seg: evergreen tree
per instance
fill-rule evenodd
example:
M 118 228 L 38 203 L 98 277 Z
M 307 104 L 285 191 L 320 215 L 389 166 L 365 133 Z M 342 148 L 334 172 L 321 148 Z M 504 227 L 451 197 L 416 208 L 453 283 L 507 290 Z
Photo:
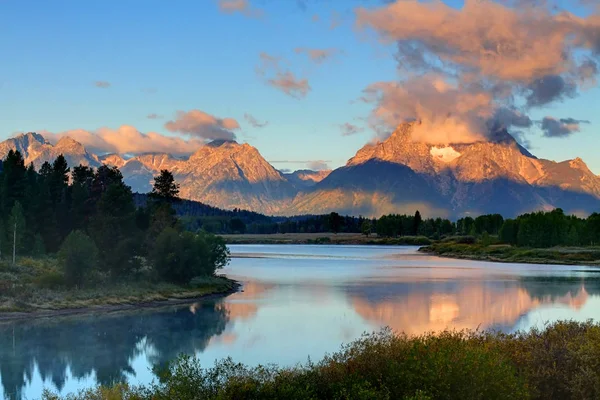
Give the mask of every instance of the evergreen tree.
M 342 223 L 342 219 L 338 213 L 334 212 L 333 212 L 329 214 L 328 222 L 330 231 L 336 234 L 340 231 Z
M 26 182 L 25 178 L 26 174 L 26 169 L 23 157 L 19 151 L 10 150 L 3 162 L 2 180 L 0 188 L 0 197 L 2 204 L 3 213 L 9 213 L 16 201 L 21 201 L 25 198 Z
M 421 225 L 422 221 L 422 218 L 420 212 L 417 210 L 414 216 L 413 222 L 412 235 L 418 235 L 419 233 L 419 229 Z
M 369 237 L 371 233 L 372 229 L 372 225 L 370 221 L 368 220 L 364 220 L 361 225 L 361 233 L 367 237 Z
M 160 176 L 154 177 L 154 183 L 151 195 L 156 198 L 160 198 L 168 200 L 174 200 L 178 198 L 179 190 L 179 184 L 176 183 L 173 175 L 169 170 L 164 169 L 160 171 Z
M 98 251 L 93 241 L 86 235 L 83 232 L 75 230 L 69 234 L 62 245 L 58 254 L 58 258 L 60 263 L 64 269 L 65 279 L 68 284 L 72 286 L 78 286 L 83 284 L 86 278 L 97 265 L 98 258 L 97 257 Z
M 109 186 L 98 201 L 96 213 L 90 222 L 90 233 L 99 250 L 100 259 L 104 268 L 114 277 L 122 276 L 131 272 L 135 268 L 134 257 L 139 254 L 141 238 L 140 233 L 137 229 L 135 217 L 135 209 L 131 189 L 122 182 L 114 182 Z

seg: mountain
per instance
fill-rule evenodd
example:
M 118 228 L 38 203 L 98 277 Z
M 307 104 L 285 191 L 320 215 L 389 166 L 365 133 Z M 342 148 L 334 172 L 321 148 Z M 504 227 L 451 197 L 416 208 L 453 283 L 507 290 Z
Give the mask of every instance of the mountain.
M 97 167 L 101 165 L 101 163 L 97 156 L 87 152 L 83 145 L 69 137 L 62 137 L 54 146 L 41 135 L 36 133 L 28 133 L 16 136 L 0 143 L 0 159 L 4 159 L 10 150 L 18 150 L 24 157 L 26 164 L 33 163 L 38 170 L 45 161 L 52 163 L 58 155 L 63 154 L 70 166 L 74 166 L 82 164 Z
M 298 170 L 291 173 L 285 173 L 283 174 L 285 178 L 299 189 L 301 189 L 313 186 L 327 177 L 331 172 L 331 170 L 324 170 L 316 171 L 304 169 L 305 170 Z
M 295 198 L 290 208 L 292 213 L 322 212 L 326 210 L 352 214 L 375 216 L 391 212 L 410 212 L 419 209 L 424 215 L 457 217 L 456 216 L 498 212 L 506 216 L 512 216 L 531 211 L 559 207 L 568 212 L 587 213 L 600 210 L 600 179 L 592 173 L 582 160 L 576 159 L 559 163 L 536 158 L 524 148 L 505 130 L 496 130 L 489 141 L 466 144 L 435 145 L 413 140 L 412 132 L 418 122 L 403 124 L 385 141 L 364 146 L 344 167 L 334 171 L 326 178 Z
M 0 143 L 0 157 L 4 158 L 10 149 L 22 151 L 27 163 L 32 162 L 38 167 L 45 161 L 51 161 L 60 154 L 64 155 L 71 166 L 82 164 L 97 167 L 102 163 L 120 168 L 126 182 L 135 192 L 144 193 L 151 191 L 154 177 L 163 169 L 171 170 L 180 186 L 181 197 L 224 209 L 244 209 L 272 215 L 322 214 L 336 211 L 343 214 L 371 216 L 393 213 L 414 213 L 418 208 L 424 216 L 455 217 L 488 213 L 500 213 L 508 217 L 535 210 L 549 210 L 559 206 L 569 213 L 587 214 L 600 210 L 600 177 L 593 174 L 581 159 L 556 162 L 537 158 L 524 148 L 505 130 L 496 130 L 489 140 L 472 143 L 431 144 L 414 140 L 412 134 L 417 122 L 401 124 L 390 137 L 382 142 L 364 145 L 344 166 L 333 171 L 318 171 L 304 170 L 283 174 L 267 162 L 255 147 L 229 140 L 214 141 L 200 148 L 188 158 L 180 158 L 164 153 L 149 153 L 126 157 L 118 154 L 94 155 L 73 139 L 65 137 L 53 146 L 43 136 L 34 133 L 24 134 Z
M 218 140 L 200 148 L 187 159 L 179 159 L 166 154 L 145 154 L 128 159 L 121 168 L 126 181 L 135 191 L 146 192 L 151 189 L 152 179 L 163 169 L 168 169 L 173 172 L 176 180 L 180 185 L 180 195 L 184 198 L 201 202 L 225 209 L 241 208 L 268 214 L 280 214 L 291 202 L 298 190 L 284 176 L 264 159 L 257 149 L 247 144 L 239 144 L 234 141 Z

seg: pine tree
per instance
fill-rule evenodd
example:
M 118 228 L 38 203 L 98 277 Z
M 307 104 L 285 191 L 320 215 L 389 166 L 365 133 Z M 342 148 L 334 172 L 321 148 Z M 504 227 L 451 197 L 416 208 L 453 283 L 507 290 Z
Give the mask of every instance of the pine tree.
M 179 190 L 179 184 L 176 183 L 172 173 L 165 169 L 161 171 L 159 176 L 154 177 L 154 185 L 151 194 L 152 197 L 165 199 L 168 200 L 174 200 L 178 198 Z
M 413 223 L 413 227 L 412 232 L 413 230 L 413 235 L 418 235 L 419 233 L 419 229 L 421 225 L 422 221 L 422 218 L 420 212 L 417 210 L 414 216 Z

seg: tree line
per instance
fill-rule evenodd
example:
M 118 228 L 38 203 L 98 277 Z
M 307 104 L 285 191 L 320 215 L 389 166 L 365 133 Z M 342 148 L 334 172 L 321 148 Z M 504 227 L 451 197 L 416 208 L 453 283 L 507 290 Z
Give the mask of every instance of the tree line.
M 186 231 L 177 217 L 173 206 L 178 200 L 179 189 L 171 173 L 166 170 L 156 177 L 153 190 L 144 206 L 136 206 L 131 188 L 124 183 L 122 174 L 117 168 L 104 165 L 96 169 L 81 165 L 71 169 L 61 154 L 52 163 L 44 162 L 38 172 L 32 164 L 26 165 L 20 152 L 11 150 L 0 166 L 0 254 L 4 256 L 14 251 L 17 255 L 41 256 L 47 254 L 57 254 L 63 268 L 66 282 L 70 285 L 81 285 L 94 277 L 105 277 L 115 279 L 130 277 L 143 270 L 151 269 L 157 279 L 181 283 L 186 283 L 195 276 L 212 275 L 216 269 L 226 264 L 228 259 L 227 248 L 221 239 L 203 232 L 193 233 Z

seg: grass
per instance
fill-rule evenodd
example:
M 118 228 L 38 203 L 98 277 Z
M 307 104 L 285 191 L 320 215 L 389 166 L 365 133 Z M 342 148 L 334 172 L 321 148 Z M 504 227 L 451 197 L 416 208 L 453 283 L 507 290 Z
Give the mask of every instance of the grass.
M 225 240 L 227 244 L 322 244 L 369 245 L 427 245 L 431 243 L 431 240 L 425 237 L 417 236 L 407 236 L 395 238 L 389 238 L 377 237 L 374 233 L 368 237 L 357 233 L 288 233 L 286 234 L 241 234 L 221 235 Z
M 491 245 L 487 245 L 480 243 L 460 243 L 452 240 L 450 241 L 440 241 L 420 249 L 420 251 L 434 254 L 440 256 L 454 258 L 497 262 L 518 263 L 547 264 L 576 265 L 600 265 L 600 248 L 594 247 L 557 247 L 545 249 L 526 248 L 499 244 Z
M 45 258 L 20 258 L 15 266 L 5 261 L 0 261 L 0 319 L 16 312 L 45 312 L 69 309 L 83 309 L 134 305 L 172 300 L 192 299 L 212 294 L 227 293 L 235 289 L 235 282 L 224 277 L 195 278 L 188 286 L 155 281 L 149 274 L 143 272 L 134 277 L 122 281 L 116 282 L 97 274 L 92 278 L 92 282 L 81 288 L 67 288 L 64 284 L 63 274 L 55 258 L 47 257 Z
M 402 399 L 407 400 L 448 399 L 600 399 L 600 326 L 592 323 L 560 322 L 540 330 L 511 334 L 475 331 L 450 331 L 411 337 L 403 334 L 394 334 L 388 330 L 365 336 L 316 363 L 308 363 L 290 368 L 271 366 L 248 367 L 228 359 L 217 362 L 213 368 L 203 369 L 197 359 L 183 356 L 161 371 L 156 371 L 159 379 L 151 385 L 136 387 L 125 384 L 89 389 L 67 397 L 71 400 L 83 400 L 242 399 Z M 58 396 L 48 392 L 43 395 L 46 400 L 59 400 Z

